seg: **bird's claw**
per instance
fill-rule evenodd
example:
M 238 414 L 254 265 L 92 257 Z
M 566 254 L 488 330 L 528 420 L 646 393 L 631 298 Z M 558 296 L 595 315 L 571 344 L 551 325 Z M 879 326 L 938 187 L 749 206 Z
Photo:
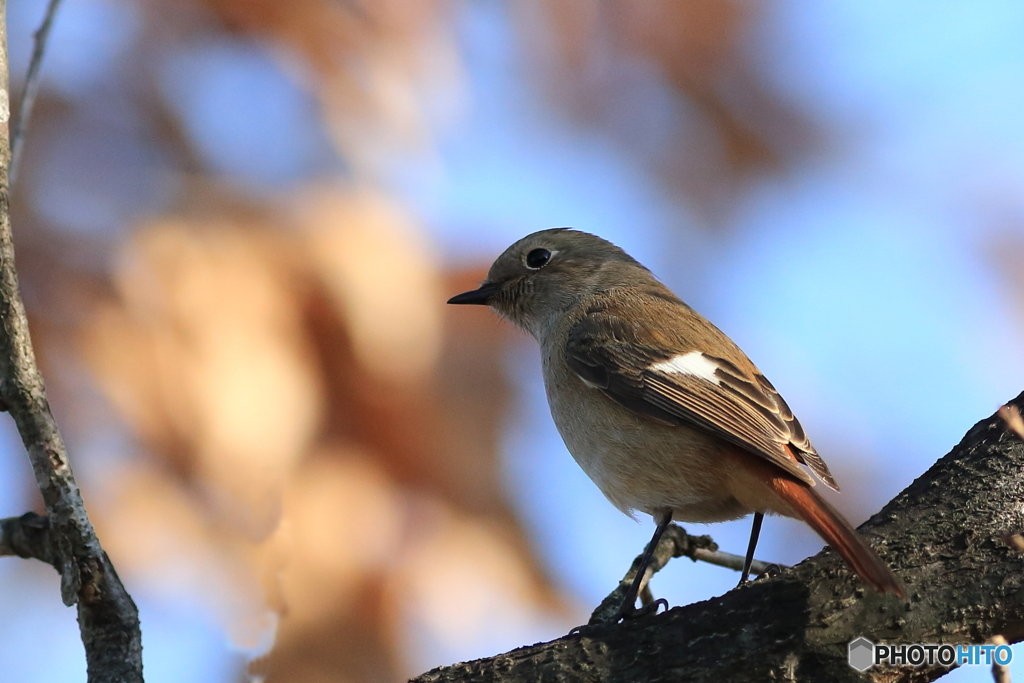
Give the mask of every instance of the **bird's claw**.
M 659 607 L 664 607 L 667 611 L 669 607 L 667 600 L 663 598 L 660 598 L 639 608 L 623 605 L 613 617 L 612 622 L 617 623 L 618 621 L 633 620 L 658 613 Z
M 574 627 L 568 633 L 569 636 L 581 635 L 592 629 L 602 626 L 616 624 L 622 621 L 631 621 L 658 613 L 660 607 L 664 607 L 666 611 L 670 608 L 666 599 L 660 598 L 639 608 L 629 607 L 623 606 L 611 617 L 605 621 L 592 622 L 587 624 Z

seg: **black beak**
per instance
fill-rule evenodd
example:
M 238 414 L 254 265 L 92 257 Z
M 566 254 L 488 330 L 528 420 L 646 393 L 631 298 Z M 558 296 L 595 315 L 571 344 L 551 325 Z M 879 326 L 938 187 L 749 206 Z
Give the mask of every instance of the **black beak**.
M 477 289 L 454 296 L 447 301 L 448 304 L 466 304 L 485 305 L 489 304 L 490 299 L 501 287 L 495 283 L 485 282 Z

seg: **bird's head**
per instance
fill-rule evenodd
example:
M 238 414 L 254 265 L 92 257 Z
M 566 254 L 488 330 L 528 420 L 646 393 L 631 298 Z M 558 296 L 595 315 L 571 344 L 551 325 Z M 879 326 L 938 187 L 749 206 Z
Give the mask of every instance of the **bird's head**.
M 562 315 L 583 299 L 616 287 L 652 278 L 649 271 L 613 243 L 591 234 L 566 228 L 559 228 L 536 232 L 521 239 L 506 249 L 493 263 L 485 280 L 478 289 L 452 297 L 447 303 L 489 305 L 503 316 L 540 339 Z

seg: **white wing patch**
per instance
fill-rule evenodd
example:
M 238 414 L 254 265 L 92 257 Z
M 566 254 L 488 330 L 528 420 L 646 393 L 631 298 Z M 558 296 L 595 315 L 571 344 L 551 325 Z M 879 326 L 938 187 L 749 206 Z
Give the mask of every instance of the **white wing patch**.
M 715 384 L 721 384 L 715 373 L 719 366 L 700 351 L 691 351 L 687 353 L 676 355 L 670 359 L 651 366 L 650 369 L 668 374 L 679 374 L 695 376 Z

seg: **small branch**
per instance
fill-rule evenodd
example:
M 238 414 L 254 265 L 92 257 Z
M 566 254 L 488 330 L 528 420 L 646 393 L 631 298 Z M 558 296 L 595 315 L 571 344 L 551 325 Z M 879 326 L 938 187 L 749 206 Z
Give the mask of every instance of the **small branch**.
M 692 559 L 737 571 L 742 571 L 744 557 L 721 551 L 713 551 L 697 548 Z M 774 569 L 784 569 L 783 565 L 768 563 L 755 559 L 751 563 L 750 574 L 757 576 L 763 575 Z
M 738 571 L 742 570 L 744 557 L 720 551 L 717 545 L 708 535 L 694 536 L 687 533 L 685 529 L 673 523 L 666 530 L 655 552 L 641 585 L 641 600 L 646 605 L 654 601 L 648 586 L 649 580 L 668 563 L 669 559 L 686 556 L 695 561 L 701 561 Z M 600 604 L 593 612 L 588 622 L 590 626 L 607 622 L 611 619 L 622 602 L 636 575 L 643 554 L 634 559 L 630 569 L 617 586 Z M 779 567 L 755 559 L 751 568 L 751 574 L 760 575 L 766 573 L 769 567 Z
M 40 80 L 39 76 L 43 57 L 52 25 L 60 4 L 62 0 L 50 0 L 42 23 L 34 34 L 34 46 L 27 74 L 24 88 L 11 135 L 11 160 L 9 168 L 9 186 L 14 185 L 19 167 L 24 139 L 38 92 Z
M 59 567 L 59 559 L 53 541 L 48 518 L 33 512 L 29 512 L 19 517 L 0 519 L 0 556 L 16 556 L 26 559 L 36 559 L 56 567 Z
M 66 605 L 77 604 L 80 629 L 86 656 L 89 682 L 142 683 L 141 634 L 137 609 L 102 548 L 89 519 L 68 459 L 66 448 L 50 409 L 43 380 L 37 365 L 17 275 L 10 217 L 10 184 L 11 155 L 7 125 L 0 125 L 0 379 L 0 401 L 16 424 L 31 463 L 47 511 L 48 527 L 38 529 L 46 539 L 34 538 L 32 529 L 40 520 L 21 517 L 20 528 L 12 522 L 3 530 L 7 546 L 16 554 L 45 557 L 61 574 L 61 595 Z M 0 0 L 0 92 L 6 100 L 9 92 L 6 31 L 6 2 Z M 37 35 L 36 51 L 40 57 L 57 2 L 52 1 L 45 21 Z M 22 131 L 27 123 L 28 111 L 24 108 L 19 125 Z M 29 86 L 37 77 L 30 73 Z

